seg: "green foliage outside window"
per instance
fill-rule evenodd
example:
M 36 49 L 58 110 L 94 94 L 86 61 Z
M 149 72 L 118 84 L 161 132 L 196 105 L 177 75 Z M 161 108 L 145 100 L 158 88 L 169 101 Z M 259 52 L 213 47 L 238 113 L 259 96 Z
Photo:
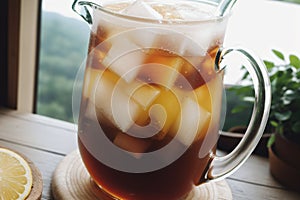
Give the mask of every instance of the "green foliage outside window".
M 39 67 L 37 99 L 37 103 L 36 107 L 37 113 L 62 120 L 73 122 L 72 107 L 72 93 L 73 85 L 77 71 L 84 59 L 87 53 L 87 49 L 89 34 L 89 28 L 85 23 L 75 19 L 67 18 L 55 13 L 43 12 L 41 28 L 41 37 L 39 61 Z

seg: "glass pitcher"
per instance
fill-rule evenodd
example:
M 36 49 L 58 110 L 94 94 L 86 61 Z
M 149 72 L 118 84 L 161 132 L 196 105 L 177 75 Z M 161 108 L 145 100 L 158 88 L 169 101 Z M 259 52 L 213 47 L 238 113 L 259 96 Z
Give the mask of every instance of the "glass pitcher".
M 175 1 L 170 0 L 104 1 L 95 2 L 75 0 L 72 8 L 90 25 L 91 30 L 88 54 L 86 61 L 78 125 L 78 141 L 81 157 L 92 179 L 101 190 L 113 199 L 169 200 L 184 199 L 194 187 L 206 182 L 224 179 L 240 167 L 250 155 L 259 141 L 265 127 L 270 107 L 270 84 L 266 69 L 261 60 L 244 48 L 226 48 L 222 46 L 229 15 L 219 16 L 214 15 L 217 4 L 210 1 L 183 0 Z M 237 53 L 248 60 L 246 67 L 253 79 L 255 92 L 255 101 L 252 117 L 245 135 L 239 145 L 229 154 L 222 157 L 216 156 L 216 148 L 222 116 L 222 99 L 224 68 L 221 61 L 233 52 Z

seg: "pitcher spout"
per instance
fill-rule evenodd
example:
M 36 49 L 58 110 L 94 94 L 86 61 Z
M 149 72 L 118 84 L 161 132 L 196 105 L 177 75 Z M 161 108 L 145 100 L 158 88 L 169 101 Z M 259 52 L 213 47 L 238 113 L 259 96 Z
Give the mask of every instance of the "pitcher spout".
M 93 23 L 93 19 L 92 14 L 93 11 L 92 8 L 99 5 L 96 5 L 98 4 L 89 1 L 85 1 L 75 0 L 72 5 L 72 7 L 73 11 L 77 13 L 80 16 L 90 25 L 94 24 Z

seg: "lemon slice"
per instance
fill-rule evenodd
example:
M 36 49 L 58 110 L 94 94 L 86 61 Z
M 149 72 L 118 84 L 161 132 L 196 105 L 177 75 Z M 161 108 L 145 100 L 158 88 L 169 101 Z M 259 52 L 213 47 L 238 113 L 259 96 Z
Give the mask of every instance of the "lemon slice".
M 14 152 L 8 149 L 0 148 L 0 200 L 21 200 L 26 199 L 30 192 L 32 187 L 32 174 L 31 169 L 29 165 L 21 156 Z

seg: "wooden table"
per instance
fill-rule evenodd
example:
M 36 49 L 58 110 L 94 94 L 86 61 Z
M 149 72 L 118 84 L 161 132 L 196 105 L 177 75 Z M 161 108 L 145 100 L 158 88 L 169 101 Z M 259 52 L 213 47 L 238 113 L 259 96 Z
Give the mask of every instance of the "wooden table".
M 31 159 L 40 170 L 42 174 L 44 183 L 44 187 L 42 199 L 53 199 L 51 193 L 51 181 L 53 172 L 61 160 L 69 153 L 77 148 L 76 126 L 72 124 L 33 114 L 21 114 L 11 110 L 0 109 L 0 146 L 5 146 L 15 150 L 21 152 Z M 290 192 L 272 178 L 269 171 L 269 166 L 268 159 L 253 155 L 248 160 L 237 172 L 227 179 L 227 181 L 231 188 L 233 195 L 233 199 L 264 199 L 299 200 L 300 198 L 300 193 Z

